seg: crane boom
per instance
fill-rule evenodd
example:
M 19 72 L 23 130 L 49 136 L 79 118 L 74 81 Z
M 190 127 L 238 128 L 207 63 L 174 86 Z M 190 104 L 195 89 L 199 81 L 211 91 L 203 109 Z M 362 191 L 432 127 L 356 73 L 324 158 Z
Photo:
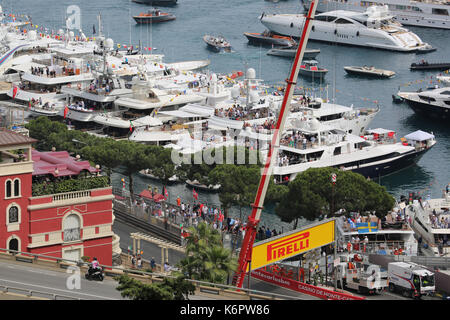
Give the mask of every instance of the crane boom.
M 247 221 L 245 235 L 239 257 L 238 266 L 233 278 L 233 284 L 241 289 L 248 265 L 251 260 L 252 250 L 257 231 L 256 229 L 259 222 L 262 209 L 272 173 L 274 162 L 277 157 L 280 139 L 285 125 L 286 120 L 290 111 L 289 108 L 293 94 L 293 90 L 292 86 L 296 84 L 301 61 L 302 61 L 311 28 L 311 20 L 313 20 L 317 6 L 318 0 L 312 0 L 308 13 L 306 17 L 300 41 L 292 67 L 290 76 L 286 81 L 287 83 L 283 100 L 266 161 L 259 184 L 255 200 L 252 206 L 252 211 Z

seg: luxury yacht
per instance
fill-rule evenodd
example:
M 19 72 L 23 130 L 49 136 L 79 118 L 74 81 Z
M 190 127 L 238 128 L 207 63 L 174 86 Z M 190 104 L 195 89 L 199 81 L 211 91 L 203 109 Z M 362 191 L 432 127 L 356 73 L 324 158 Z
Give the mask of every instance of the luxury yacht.
M 417 35 L 401 26 L 398 22 L 393 22 L 393 17 L 388 11 L 386 6 L 381 7 L 373 6 L 368 8 L 364 13 L 352 11 L 336 10 L 316 15 L 314 19 L 309 37 L 308 39 L 339 44 L 361 46 L 389 50 L 405 52 L 410 52 L 430 48 L 428 44 L 423 42 Z M 259 17 L 264 26 L 275 33 L 296 37 L 301 34 L 301 30 L 304 24 L 305 19 L 305 15 L 295 14 L 263 14 Z
M 408 104 L 415 112 L 430 118 L 435 119 L 440 121 L 449 122 L 450 118 L 450 87 L 445 87 L 443 88 L 438 88 L 424 91 L 410 92 L 398 92 L 398 96 L 408 103 Z
M 291 130 L 286 133 L 280 144 L 278 164 L 274 169 L 273 173 L 278 182 L 287 182 L 294 179 L 298 174 L 310 168 L 327 167 L 332 167 L 343 170 L 350 170 L 371 178 L 378 178 L 402 169 L 414 164 L 436 143 L 434 136 L 428 133 L 416 132 L 402 138 L 398 142 L 394 131 L 380 128 L 367 131 L 365 135 L 361 136 L 354 135 L 322 124 L 315 118 L 310 121 L 303 122 L 303 126 L 296 130 Z
M 364 12 L 369 5 L 387 5 L 390 11 L 395 15 L 395 19 L 403 25 L 409 25 L 421 27 L 426 27 L 446 29 L 450 29 L 450 9 L 448 1 L 444 0 L 369 0 L 371 1 L 349 0 L 344 1 L 336 0 L 324 0 L 318 2 L 317 11 L 320 12 L 326 12 L 332 10 L 349 10 L 361 12 Z M 306 9 L 310 7 L 311 0 L 304 0 L 303 3 Z

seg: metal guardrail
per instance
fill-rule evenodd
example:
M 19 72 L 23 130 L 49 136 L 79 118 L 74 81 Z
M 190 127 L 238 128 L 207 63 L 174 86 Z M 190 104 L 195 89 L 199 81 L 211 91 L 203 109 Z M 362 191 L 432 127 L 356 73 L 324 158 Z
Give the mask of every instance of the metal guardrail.
M 57 300 L 58 300 L 58 297 L 63 299 L 66 300 L 82 300 L 84 299 L 57 294 L 56 294 L 45 292 L 35 290 L 31 290 L 22 288 L 18 288 L 9 286 L 0 285 L 0 288 L 4 288 L 0 290 L 0 292 L 8 294 L 9 293 L 17 293 L 15 292 L 10 292 L 12 291 L 25 292 L 25 294 L 21 294 L 26 296 L 27 297 L 43 298 L 44 297 L 39 297 L 32 294 L 37 294 L 46 296 L 50 297 L 46 299 Z
M 247 296 L 249 300 L 255 299 L 264 299 L 268 300 L 272 299 L 289 300 L 304 300 L 302 298 L 274 293 L 270 293 L 257 290 L 236 287 L 229 285 L 212 283 L 189 279 L 185 279 L 192 283 L 201 291 L 200 289 L 214 291 L 218 292 L 219 296 L 227 294 L 239 296 L 243 298 Z M 64 265 L 60 265 L 59 268 L 67 268 L 71 263 L 80 267 L 89 265 L 90 263 L 79 261 L 32 253 L 0 248 L 0 252 L 3 252 L 15 257 L 15 260 L 25 262 L 27 259 L 32 263 L 39 260 L 43 260 L 58 263 L 56 264 L 67 263 Z M 104 268 L 105 276 L 113 277 L 123 273 L 128 274 L 133 277 L 137 275 L 141 281 L 143 276 L 147 280 L 154 281 L 162 281 L 163 278 L 175 278 L 174 276 L 158 273 L 153 273 L 132 269 L 126 269 L 114 266 L 100 265 Z M 19 289 L 23 291 L 31 291 L 26 289 Z M 58 297 L 66 297 L 61 295 L 55 295 Z M 78 300 L 78 298 L 68 297 L 69 298 Z M 37 292 L 39 291 L 32 290 L 32 292 Z

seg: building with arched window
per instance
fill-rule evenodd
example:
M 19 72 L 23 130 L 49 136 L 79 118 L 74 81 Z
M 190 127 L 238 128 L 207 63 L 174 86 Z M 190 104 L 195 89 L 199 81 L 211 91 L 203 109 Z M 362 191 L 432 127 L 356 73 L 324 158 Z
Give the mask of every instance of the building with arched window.
M 112 242 L 114 234 L 112 228 L 114 217 L 112 211 L 112 190 L 104 177 L 98 175 L 99 170 L 91 166 L 88 162 L 73 158 L 65 151 L 39 152 L 32 149 L 32 144 L 37 140 L 9 131 L 0 131 L 0 248 L 9 250 L 36 253 L 77 261 L 84 257 L 97 257 L 102 265 L 112 265 Z M 76 190 L 62 193 L 54 192 L 61 189 L 57 186 L 80 179 L 87 179 L 78 184 L 68 183 L 77 186 Z M 91 180 L 93 184 L 97 188 L 89 188 Z M 99 189 L 99 182 L 106 181 Z

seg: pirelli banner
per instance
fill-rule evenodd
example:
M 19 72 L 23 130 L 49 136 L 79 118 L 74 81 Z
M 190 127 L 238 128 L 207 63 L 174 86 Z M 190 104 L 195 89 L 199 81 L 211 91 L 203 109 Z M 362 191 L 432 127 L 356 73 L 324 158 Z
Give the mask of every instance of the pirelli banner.
M 335 241 L 335 219 L 329 219 L 300 229 L 295 230 L 287 234 L 284 234 L 278 237 L 268 239 L 264 241 L 256 243 L 253 247 L 251 263 L 251 269 L 255 270 L 265 266 L 311 250 L 331 243 Z

